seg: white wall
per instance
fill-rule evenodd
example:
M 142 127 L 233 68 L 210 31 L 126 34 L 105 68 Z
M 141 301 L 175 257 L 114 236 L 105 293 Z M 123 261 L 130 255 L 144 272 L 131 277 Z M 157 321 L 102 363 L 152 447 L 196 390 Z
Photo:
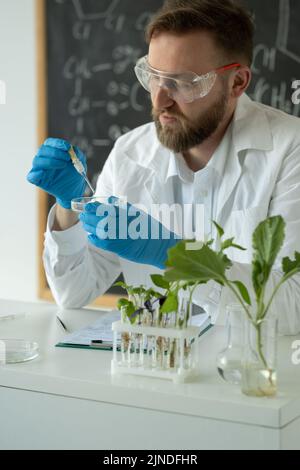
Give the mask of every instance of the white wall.
M 36 129 L 36 111 L 37 107 L 36 86 L 36 60 L 35 19 L 34 0 L 0 0 L 0 79 L 5 80 L 7 89 L 7 105 L 0 105 L 0 232 L 0 298 L 8 298 L 22 300 L 35 300 L 37 291 L 37 220 L 37 192 L 34 187 L 26 182 L 26 175 L 30 168 L 32 159 L 36 151 L 37 144 Z

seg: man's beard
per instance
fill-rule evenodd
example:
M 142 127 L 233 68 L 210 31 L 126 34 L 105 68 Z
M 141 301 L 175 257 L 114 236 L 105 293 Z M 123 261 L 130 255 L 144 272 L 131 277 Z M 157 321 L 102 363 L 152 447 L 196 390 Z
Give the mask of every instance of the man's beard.
M 158 138 L 163 145 L 176 153 L 183 153 L 194 147 L 200 145 L 214 133 L 225 116 L 228 100 L 228 93 L 224 90 L 220 99 L 215 103 L 203 114 L 199 115 L 197 119 L 193 122 L 181 113 L 175 112 L 173 113 L 167 109 L 160 111 L 152 110 L 152 114 L 156 127 Z M 164 126 L 160 123 L 159 116 L 165 111 L 169 116 L 176 117 L 177 119 L 176 123 L 170 126 L 168 124 Z

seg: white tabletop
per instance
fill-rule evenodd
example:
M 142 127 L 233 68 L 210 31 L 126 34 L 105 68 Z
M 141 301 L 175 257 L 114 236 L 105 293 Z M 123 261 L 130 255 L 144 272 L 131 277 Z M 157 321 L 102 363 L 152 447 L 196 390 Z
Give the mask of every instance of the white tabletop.
M 64 337 L 65 333 L 56 321 L 57 306 L 45 303 L 28 303 L 0 300 L 0 313 L 25 312 L 25 316 L 11 320 L 0 321 L 0 338 L 19 338 L 37 341 L 40 347 L 40 356 L 36 359 L 26 363 L 0 365 L 0 386 L 109 403 L 188 415 L 277 428 L 283 427 L 300 416 L 300 365 L 292 365 L 292 344 L 298 337 L 281 337 L 279 343 L 279 359 L 278 376 L 279 392 L 277 398 L 253 398 L 244 396 L 238 386 L 229 385 L 218 376 L 215 365 L 215 358 L 223 341 L 224 328 L 219 326 L 212 329 L 203 337 L 200 347 L 201 376 L 193 382 L 178 385 L 166 380 L 131 376 L 113 377 L 110 372 L 111 351 L 58 348 L 54 345 Z M 107 311 L 87 309 L 62 311 L 60 316 L 71 331 L 92 323 Z

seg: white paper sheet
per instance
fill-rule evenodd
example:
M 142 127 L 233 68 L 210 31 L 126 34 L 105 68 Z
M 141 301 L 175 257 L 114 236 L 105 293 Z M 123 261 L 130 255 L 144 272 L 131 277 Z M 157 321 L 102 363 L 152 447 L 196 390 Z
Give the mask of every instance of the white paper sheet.
M 89 346 L 93 340 L 101 340 L 104 342 L 111 343 L 113 340 L 113 335 L 111 327 L 113 322 L 120 320 L 120 312 L 116 310 L 102 316 L 93 324 L 85 327 L 70 334 L 65 337 L 61 342 L 62 343 L 86 346 Z M 192 325 L 201 327 L 201 330 L 204 330 L 209 324 L 209 315 L 206 313 L 202 313 L 200 314 L 192 316 Z

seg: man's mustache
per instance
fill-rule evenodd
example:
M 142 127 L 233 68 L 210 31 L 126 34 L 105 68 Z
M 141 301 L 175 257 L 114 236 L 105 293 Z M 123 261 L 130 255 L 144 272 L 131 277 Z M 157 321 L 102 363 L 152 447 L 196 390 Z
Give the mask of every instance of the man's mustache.
M 185 115 L 184 117 L 181 113 L 176 112 L 172 112 L 165 110 L 160 111 L 154 110 L 152 110 L 152 116 L 157 119 L 159 119 L 160 116 L 164 114 L 167 114 L 169 117 L 176 118 L 186 121 Z

